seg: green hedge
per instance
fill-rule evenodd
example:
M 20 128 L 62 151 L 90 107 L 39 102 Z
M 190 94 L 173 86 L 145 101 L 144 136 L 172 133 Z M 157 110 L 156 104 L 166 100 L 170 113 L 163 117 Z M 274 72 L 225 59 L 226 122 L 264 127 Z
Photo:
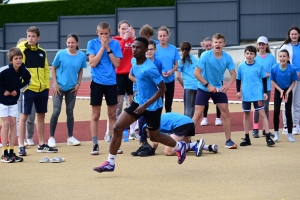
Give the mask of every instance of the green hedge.
M 10 23 L 33 22 L 50 22 L 57 21 L 59 16 L 86 15 L 94 15 L 111 14 L 115 14 L 115 8 L 144 7 L 175 6 L 175 0 L 113 0 L 68 0 L 64 1 L 56 1 L 42 2 L 32 3 L 14 4 L 0 5 L 0 27 L 3 27 L 4 23 Z

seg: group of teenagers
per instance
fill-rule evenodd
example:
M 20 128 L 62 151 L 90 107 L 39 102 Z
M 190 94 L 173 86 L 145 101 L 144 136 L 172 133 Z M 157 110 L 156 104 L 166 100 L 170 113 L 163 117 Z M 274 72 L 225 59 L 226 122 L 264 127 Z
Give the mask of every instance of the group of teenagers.
M 199 60 L 191 54 L 191 44 L 183 41 L 180 46 L 181 58 L 176 47 L 168 43 L 170 32 L 164 25 L 157 30 L 158 41 L 150 39 L 154 34 L 153 28 L 146 23 L 139 31 L 140 37 L 135 37 L 135 31 L 128 21 L 122 20 L 118 25 L 119 36 L 110 38 L 111 28 L 107 22 L 98 23 L 96 31 L 98 38 L 88 41 L 86 54 L 79 50 L 78 36 L 74 34 L 68 35 L 66 41 L 67 48 L 59 51 L 56 55 L 52 64 L 53 94 L 53 111 L 50 122 L 50 138 L 45 143 L 44 130 L 50 84 L 50 71 L 45 50 L 39 46 L 40 32 L 37 27 L 30 27 L 27 31 L 27 38 L 8 52 L 9 65 L 0 68 L 0 116 L 2 120 L 1 138 L 3 144 L 8 140 L 8 145 L 2 145 L 1 162 L 22 162 L 26 145 L 34 145 L 30 126 L 34 124 L 34 115 L 38 116 L 36 122 L 39 141 L 37 152 L 57 152 L 54 135 L 63 100 L 65 96 L 68 134 L 67 145 L 81 145 L 73 135 L 74 118 L 73 113 L 77 94 L 82 78 L 83 70 L 86 66 L 86 55 L 91 67 L 90 101 L 92 109 L 90 127 L 93 145 L 91 155 L 99 155 L 98 134 L 98 121 L 100 117 L 103 95 L 106 101 L 108 121 L 105 140 L 110 142 L 108 159 L 98 167 L 92 169 L 97 172 L 114 172 L 116 155 L 123 152 L 120 148 L 124 129 L 130 128 L 131 138 L 140 140 L 140 146 L 137 151 L 130 153 L 134 156 L 153 156 L 159 142 L 166 146 L 164 151 L 165 155 L 177 155 L 179 165 L 185 161 L 187 151 L 195 151 L 196 156 L 201 156 L 203 150 L 218 153 L 217 144 L 206 145 L 203 139 L 192 142 L 191 137 L 195 135 L 195 125 L 203 118 L 200 125 L 208 125 L 207 114 L 209 98 L 217 105 L 217 117 L 214 125 L 223 125 L 226 139 L 225 148 L 236 149 L 237 145 L 231 140 L 231 131 L 228 105 L 227 90 L 236 81 L 237 98 L 242 98 L 244 114 L 245 137 L 239 146 L 251 145 L 249 131 L 251 104 L 255 107 L 253 137 L 258 137 L 258 115 L 262 119 L 264 127 L 263 133 L 268 146 L 273 146 L 278 139 L 280 107 L 283 98 L 285 103 L 284 132 L 288 134 L 289 141 L 294 142 L 293 134 L 298 134 L 300 105 L 297 93 L 300 87 L 297 83 L 300 70 L 300 47 L 298 47 L 300 32 L 299 27 L 291 27 L 278 55 L 279 60 L 277 64 L 268 46 L 268 39 L 263 36 L 258 38 L 256 47 L 248 45 L 244 51 L 246 61 L 240 64 L 236 75 L 233 58 L 222 49 L 226 45 L 224 34 L 217 33 L 201 42 L 204 52 L 199 52 Z M 184 115 L 172 112 L 172 106 L 175 84 L 175 78 L 184 87 Z M 270 133 L 268 122 L 269 112 L 268 108 L 272 84 L 275 88 L 274 97 L 274 135 Z M 18 134 L 19 147 L 18 156 L 14 153 L 14 143 Z M 225 69 L 229 70 L 230 78 L 227 82 L 223 82 Z M 127 98 L 128 106 L 121 113 L 124 97 Z M 151 146 L 147 141 L 148 136 L 153 143 Z M 166 113 L 162 114 L 163 102 Z M 139 129 L 139 136 L 134 132 Z

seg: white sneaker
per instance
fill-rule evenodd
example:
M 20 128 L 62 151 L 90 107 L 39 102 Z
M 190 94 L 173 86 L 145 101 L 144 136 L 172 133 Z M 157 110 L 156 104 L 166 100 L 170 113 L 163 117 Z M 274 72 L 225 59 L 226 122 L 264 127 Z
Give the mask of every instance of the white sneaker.
M 56 147 L 56 142 L 54 137 L 50 137 L 48 140 L 48 146 L 53 148 Z
M 297 126 L 296 126 L 294 127 L 293 127 L 292 131 L 292 135 L 297 135 L 299 131 Z
M 27 137 L 27 144 L 30 146 L 34 146 L 35 145 L 33 139 L 28 139 Z
M 76 146 L 81 144 L 80 141 L 78 141 L 75 137 L 71 136 L 73 137 L 69 137 L 67 140 L 67 145 L 69 145 Z
M 288 129 L 287 128 L 283 128 L 282 130 L 282 134 L 287 135 L 288 133 Z
M 110 142 L 111 140 L 111 135 L 107 132 L 104 137 L 104 139 L 106 142 Z
M 221 119 L 220 118 L 216 118 L 215 120 L 215 124 L 216 126 L 220 126 L 224 124 L 223 123 Z
M 134 132 L 130 134 L 129 137 L 130 140 L 140 140 L 140 136 L 136 133 Z
M 208 119 L 207 118 L 203 118 L 200 124 L 202 126 L 207 126 L 208 124 Z

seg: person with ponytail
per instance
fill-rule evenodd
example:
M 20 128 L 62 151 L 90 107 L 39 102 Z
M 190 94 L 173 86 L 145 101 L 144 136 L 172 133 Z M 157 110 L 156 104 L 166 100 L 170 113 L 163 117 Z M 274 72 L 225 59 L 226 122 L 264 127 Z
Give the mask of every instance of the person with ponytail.
M 264 109 L 267 117 L 269 120 L 269 105 L 271 92 L 272 88 L 271 85 L 270 74 L 272 66 L 276 64 L 275 57 L 271 54 L 269 46 L 267 37 L 263 36 L 260 36 L 257 40 L 257 44 L 256 48 L 257 50 L 257 54 L 255 58 L 255 61 L 261 64 L 263 67 L 266 73 L 267 83 L 267 94 L 268 98 L 264 101 Z M 259 131 L 258 126 L 259 118 L 259 114 L 257 110 L 256 109 L 253 113 L 253 130 L 252 132 L 253 138 L 259 138 Z M 263 129 L 262 134 L 263 138 L 266 134 L 265 129 Z M 272 138 L 273 137 L 275 135 L 271 134 Z
M 290 64 L 295 68 L 299 79 L 300 75 L 300 44 L 299 46 L 300 38 L 300 31 L 299 27 L 295 26 L 292 26 L 288 31 L 287 37 L 280 49 L 280 50 L 285 49 L 289 52 L 289 60 Z M 300 133 L 299 121 L 300 113 L 300 82 L 298 79 L 293 89 L 292 111 L 293 121 L 293 125 L 292 134 L 295 135 Z M 283 134 L 289 134 L 288 129 L 286 117 L 287 116 L 283 115 L 283 121 L 284 125 Z M 284 114 L 285 107 L 283 107 L 283 112 Z
M 77 35 L 73 34 L 68 34 L 66 41 L 67 48 L 59 51 L 57 53 L 52 64 L 53 94 L 52 98 L 53 102 L 53 112 L 50 121 L 50 137 L 48 140 L 48 145 L 51 147 L 56 147 L 56 142 L 54 138 L 55 131 L 57 124 L 59 115 L 60 115 L 63 97 L 65 96 L 66 109 L 67 119 L 67 124 L 68 132 L 67 145 L 74 145 L 72 146 L 80 145 L 80 143 L 73 135 L 74 117 L 73 112 L 75 104 L 76 98 L 77 93 L 81 83 L 83 72 L 83 68 L 87 68 L 86 60 L 86 56 L 83 52 L 79 50 L 79 40 Z
M 182 57 L 178 62 L 178 68 L 176 73 L 178 82 L 181 84 L 184 89 L 184 115 L 186 115 L 192 118 L 194 114 L 195 106 L 195 102 L 198 85 L 198 82 L 194 75 L 194 73 L 198 59 L 192 55 L 190 53 L 191 49 L 191 45 L 190 43 L 185 41 L 180 44 L 180 50 L 182 53 Z

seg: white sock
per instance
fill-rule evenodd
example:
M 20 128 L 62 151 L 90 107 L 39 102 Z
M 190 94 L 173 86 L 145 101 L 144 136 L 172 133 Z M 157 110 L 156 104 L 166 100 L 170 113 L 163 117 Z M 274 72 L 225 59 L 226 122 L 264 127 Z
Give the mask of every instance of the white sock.
M 188 149 L 192 150 L 193 148 L 197 143 L 198 142 L 192 142 L 188 144 Z
M 278 131 L 275 131 L 274 134 L 274 141 L 278 141 L 279 137 Z
M 182 144 L 181 143 L 176 141 L 177 142 L 175 147 L 174 148 L 175 151 L 177 151 L 181 149 L 182 148 Z
M 130 126 L 130 133 L 135 133 L 135 129 L 137 121 L 133 122 Z
M 108 160 L 107 160 L 111 165 L 115 165 L 115 163 L 116 155 L 109 154 L 108 156 Z
M 295 142 L 297 141 L 293 138 L 292 133 L 288 133 L 288 138 L 290 142 Z
M 209 145 L 204 145 L 203 150 L 209 151 Z

